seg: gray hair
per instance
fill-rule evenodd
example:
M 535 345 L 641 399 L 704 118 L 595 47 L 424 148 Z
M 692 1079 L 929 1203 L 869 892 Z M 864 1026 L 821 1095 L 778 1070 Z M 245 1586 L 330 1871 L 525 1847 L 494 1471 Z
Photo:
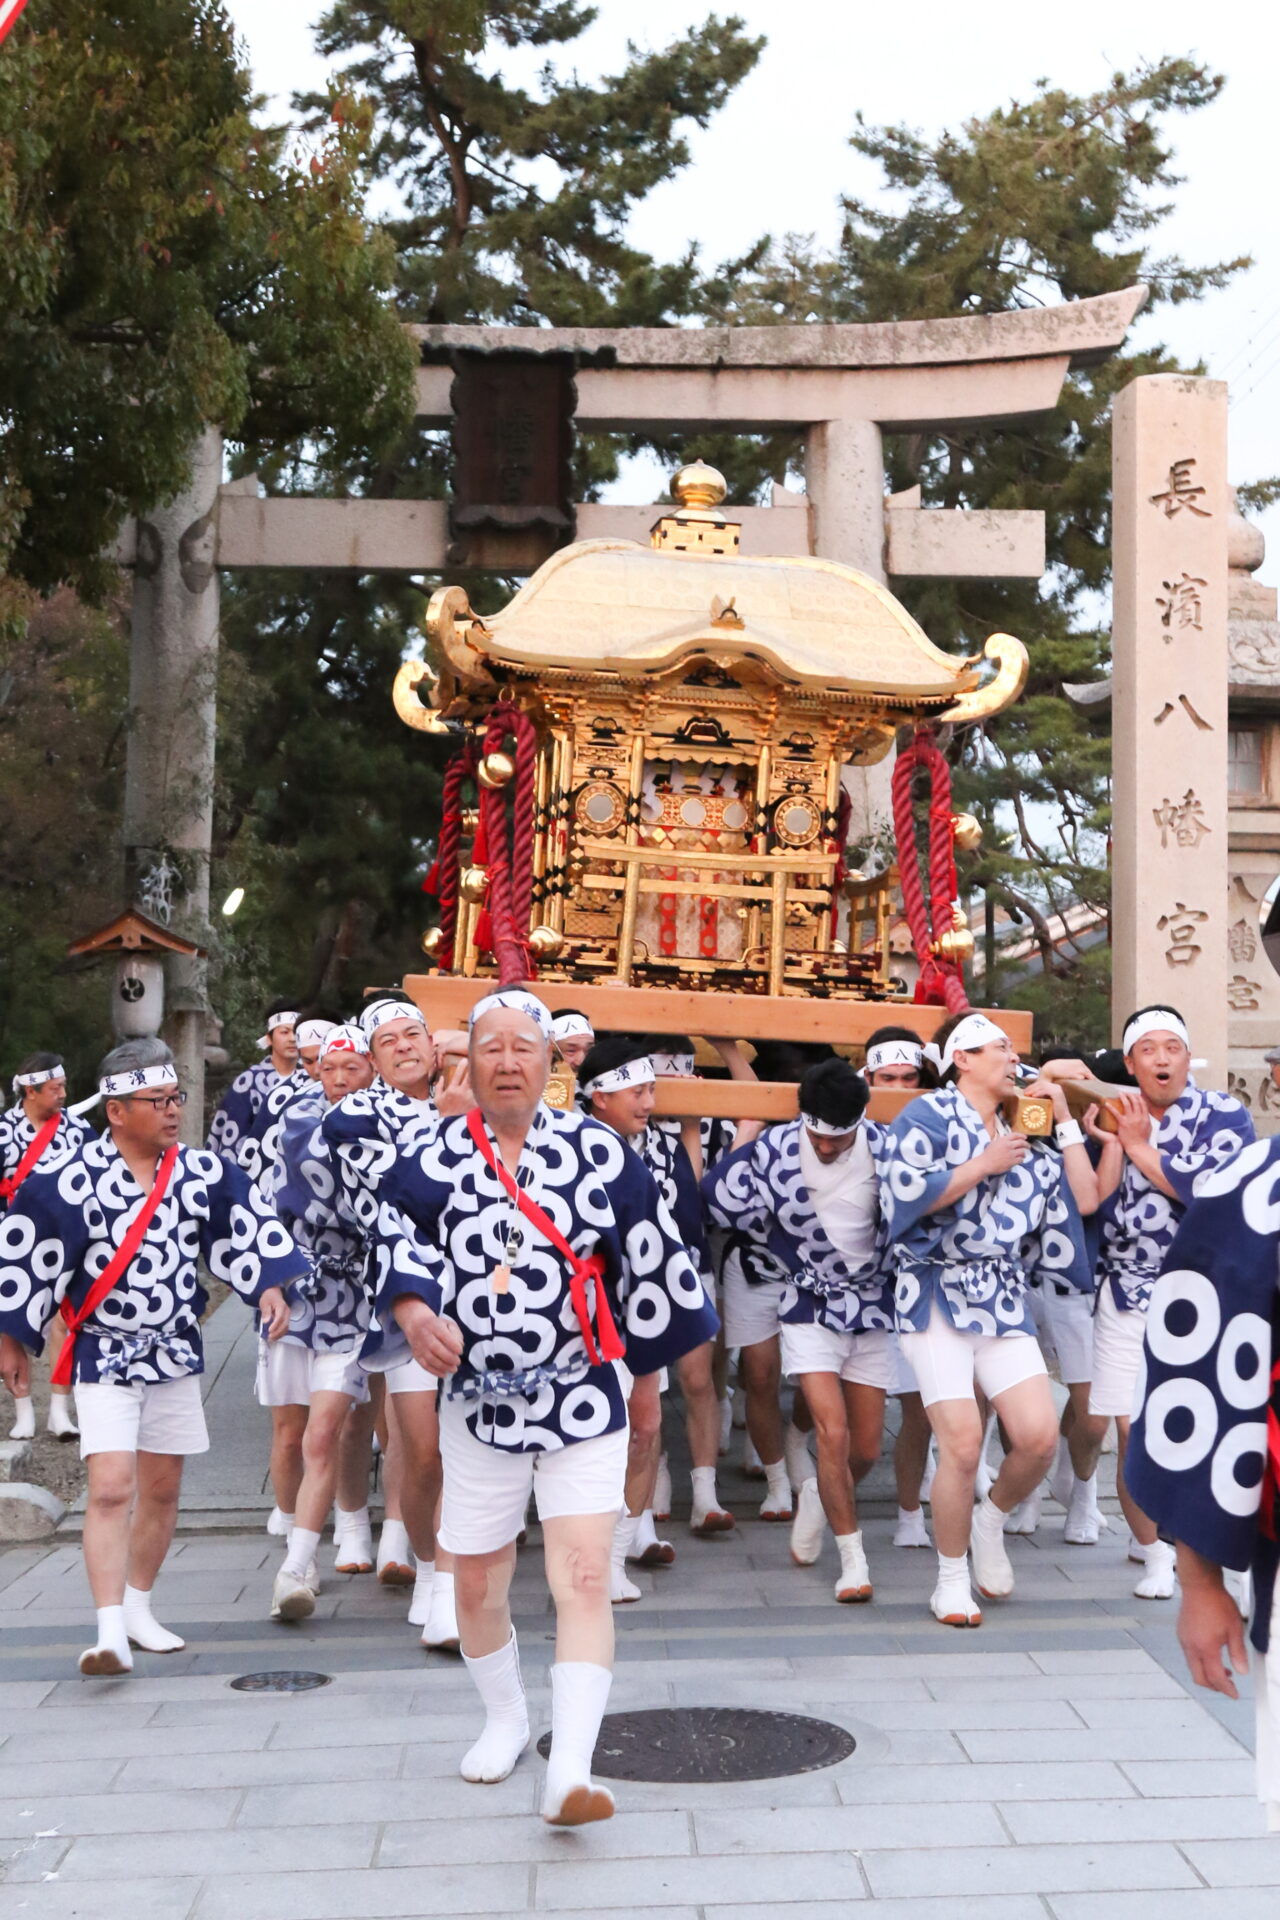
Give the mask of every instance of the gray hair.
M 100 1082 L 109 1077 L 149 1068 L 175 1066 L 174 1057 L 168 1046 L 157 1038 L 143 1037 L 128 1040 L 109 1052 L 100 1063 L 97 1077 Z

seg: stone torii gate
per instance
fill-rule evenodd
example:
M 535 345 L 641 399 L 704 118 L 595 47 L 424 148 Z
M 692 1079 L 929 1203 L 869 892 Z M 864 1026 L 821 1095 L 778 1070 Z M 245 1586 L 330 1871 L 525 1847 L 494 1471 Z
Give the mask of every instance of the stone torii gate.
M 452 427 L 458 369 L 480 357 L 568 363 L 572 370 L 572 423 L 587 429 L 696 437 L 702 432 L 800 430 L 805 440 L 805 493 L 775 487 L 770 507 L 734 509 L 753 551 L 775 555 L 810 554 L 850 564 L 883 584 L 906 578 L 1039 578 L 1044 568 L 1044 518 L 1039 512 L 967 512 L 920 508 L 919 490 L 885 498 L 884 433 L 936 432 L 1023 419 L 1053 408 L 1069 369 L 1098 363 L 1118 348 L 1146 293 L 1137 287 L 1085 301 L 997 315 L 901 323 L 690 329 L 412 328 L 423 355 L 417 383 L 417 416 L 431 428 Z M 447 502 L 263 496 L 254 477 L 223 485 L 217 436 L 203 436 L 189 488 L 175 502 L 127 531 L 117 557 L 135 570 L 126 853 L 129 886 L 166 850 L 183 865 L 185 897 L 175 903 L 174 927 L 207 945 L 209 839 L 214 743 L 212 693 L 217 641 L 217 569 L 262 567 L 433 574 L 458 563 Z M 195 1138 L 202 1110 L 206 993 L 202 975 L 187 965 L 172 981 L 166 1025 L 189 1092 L 188 1129 Z M 583 503 L 571 509 L 566 536 L 647 538 L 654 507 Z M 854 826 L 867 829 L 887 807 L 888 765 L 859 772 Z M 528 572 L 543 553 L 487 559 L 482 541 L 463 562 Z

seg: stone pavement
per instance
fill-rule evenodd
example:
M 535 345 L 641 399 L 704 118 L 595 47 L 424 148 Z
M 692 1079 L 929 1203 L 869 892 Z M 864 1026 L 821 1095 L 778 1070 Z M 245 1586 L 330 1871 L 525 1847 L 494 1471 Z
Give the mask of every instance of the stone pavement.
M 807 1920 L 971 1920 L 1273 1920 L 1280 1909 L 1280 1836 L 1266 1837 L 1253 1789 L 1248 1706 L 1211 1708 L 1184 1684 L 1170 1604 L 1136 1602 L 1118 1530 L 1095 1549 L 1065 1549 L 1053 1506 L 1035 1540 L 1012 1543 L 1019 1592 L 972 1635 L 936 1627 L 925 1611 L 932 1557 L 891 1548 L 886 1502 L 875 1501 L 866 1527 L 877 1596 L 868 1608 L 840 1609 L 832 1603 L 833 1554 L 808 1571 L 789 1565 L 786 1529 L 749 1522 L 755 1490 L 728 1476 L 742 1524 L 728 1541 L 695 1543 L 676 1524 L 677 1566 L 641 1576 L 643 1602 L 618 1611 L 619 1668 L 612 1706 L 740 1705 L 817 1714 L 852 1730 L 858 1750 L 841 1765 L 792 1778 L 708 1787 L 618 1785 L 614 1821 L 568 1834 L 544 1829 L 534 1816 L 543 1763 L 531 1754 L 502 1786 L 475 1788 L 457 1778 L 457 1758 L 477 1726 L 475 1698 L 456 1660 L 422 1654 L 404 1621 L 405 1595 L 330 1576 L 313 1621 L 274 1629 L 264 1617 L 279 1547 L 261 1533 L 261 1456 L 246 1448 L 240 1486 L 208 1469 L 198 1485 L 202 1526 L 182 1534 L 157 1592 L 161 1616 L 189 1635 L 185 1654 L 141 1656 L 130 1680 L 80 1681 L 73 1668 L 91 1616 L 75 1539 L 0 1555 L 0 1617 L 6 1655 L 0 1693 L 0 1920 L 346 1920 L 346 1916 L 477 1916 L 567 1912 L 666 1920 L 761 1920 L 793 1909 Z M 533 1533 L 517 1577 L 516 1609 L 536 1733 L 545 1727 L 552 1626 Z M 243 1401 L 245 1358 L 228 1338 L 210 1375 L 210 1412 L 250 1430 Z M 323 1671 L 333 1684 L 296 1697 L 232 1693 L 231 1676 L 281 1666 Z M 215 1345 L 232 1323 L 216 1315 Z

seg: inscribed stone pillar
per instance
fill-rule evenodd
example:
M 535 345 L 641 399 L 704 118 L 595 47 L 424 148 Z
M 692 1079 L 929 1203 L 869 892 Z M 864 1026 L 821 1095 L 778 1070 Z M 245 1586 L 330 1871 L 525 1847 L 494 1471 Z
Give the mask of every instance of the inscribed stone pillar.
M 1208 1060 L 1202 1083 L 1225 1088 L 1227 1068 L 1227 659 L 1227 387 L 1223 382 L 1173 375 L 1140 377 L 1118 395 L 1113 412 L 1113 1036 L 1118 1042 L 1125 1017 L 1136 1007 L 1168 998 L 1188 1019 L 1194 1053 Z
M 222 478 L 222 435 L 209 428 L 195 444 L 191 482 L 177 498 L 138 523 L 131 630 L 129 724 L 124 820 L 126 892 L 129 899 L 156 897 L 155 875 L 177 869 L 171 888 L 173 929 L 204 946 L 208 943 L 209 867 L 212 824 L 219 599 L 215 558 L 217 490 Z M 208 1010 L 205 962 L 172 955 L 166 961 L 166 1010 L 162 1034 L 173 1049 L 188 1103 L 183 1115 L 183 1139 L 190 1144 L 203 1138 L 205 1016 Z
M 817 423 L 807 431 L 805 464 L 806 490 L 811 506 L 814 555 L 848 564 L 885 585 L 884 459 L 881 428 L 873 419 L 843 418 Z M 891 825 L 891 785 L 893 754 L 873 766 L 846 769 L 843 782 L 852 799 L 851 844 L 864 844 L 878 832 L 887 833 Z

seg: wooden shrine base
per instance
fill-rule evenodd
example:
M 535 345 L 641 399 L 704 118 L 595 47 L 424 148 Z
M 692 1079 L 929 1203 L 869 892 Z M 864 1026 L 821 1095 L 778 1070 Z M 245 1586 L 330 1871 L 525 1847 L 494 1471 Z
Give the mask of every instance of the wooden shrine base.
M 775 997 L 711 992 L 577 986 L 571 983 L 538 982 L 533 989 L 553 1012 L 572 1007 L 584 1013 L 598 1032 L 619 1031 L 752 1040 L 767 1039 L 860 1046 L 880 1025 L 902 1025 L 928 1040 L 949 1017 L 943 1009 L 898 1002 L 813 999 L 796 995 Z M 702 1080 L 683 1083 L 666 1079 L 658 1084 L 657 1112 L 668 1115 L 783 1120 L 797 1113 L 797 1088 L 785 1083 Z M 496 988 L 493 979 L 428 974 L 405 976 L 403 987 L 422 1010 L 431 1028 L 464 1027 L 472 1004 Z M 1024 1010 L 982 1009 L 1005 1031 L 1021 1054 L 1029 1051 L 1032 1043 L 1032 1015 Z M 873 1092 L 869 1111 L 874 1119 L 892 1119 L 913 1094 Z

